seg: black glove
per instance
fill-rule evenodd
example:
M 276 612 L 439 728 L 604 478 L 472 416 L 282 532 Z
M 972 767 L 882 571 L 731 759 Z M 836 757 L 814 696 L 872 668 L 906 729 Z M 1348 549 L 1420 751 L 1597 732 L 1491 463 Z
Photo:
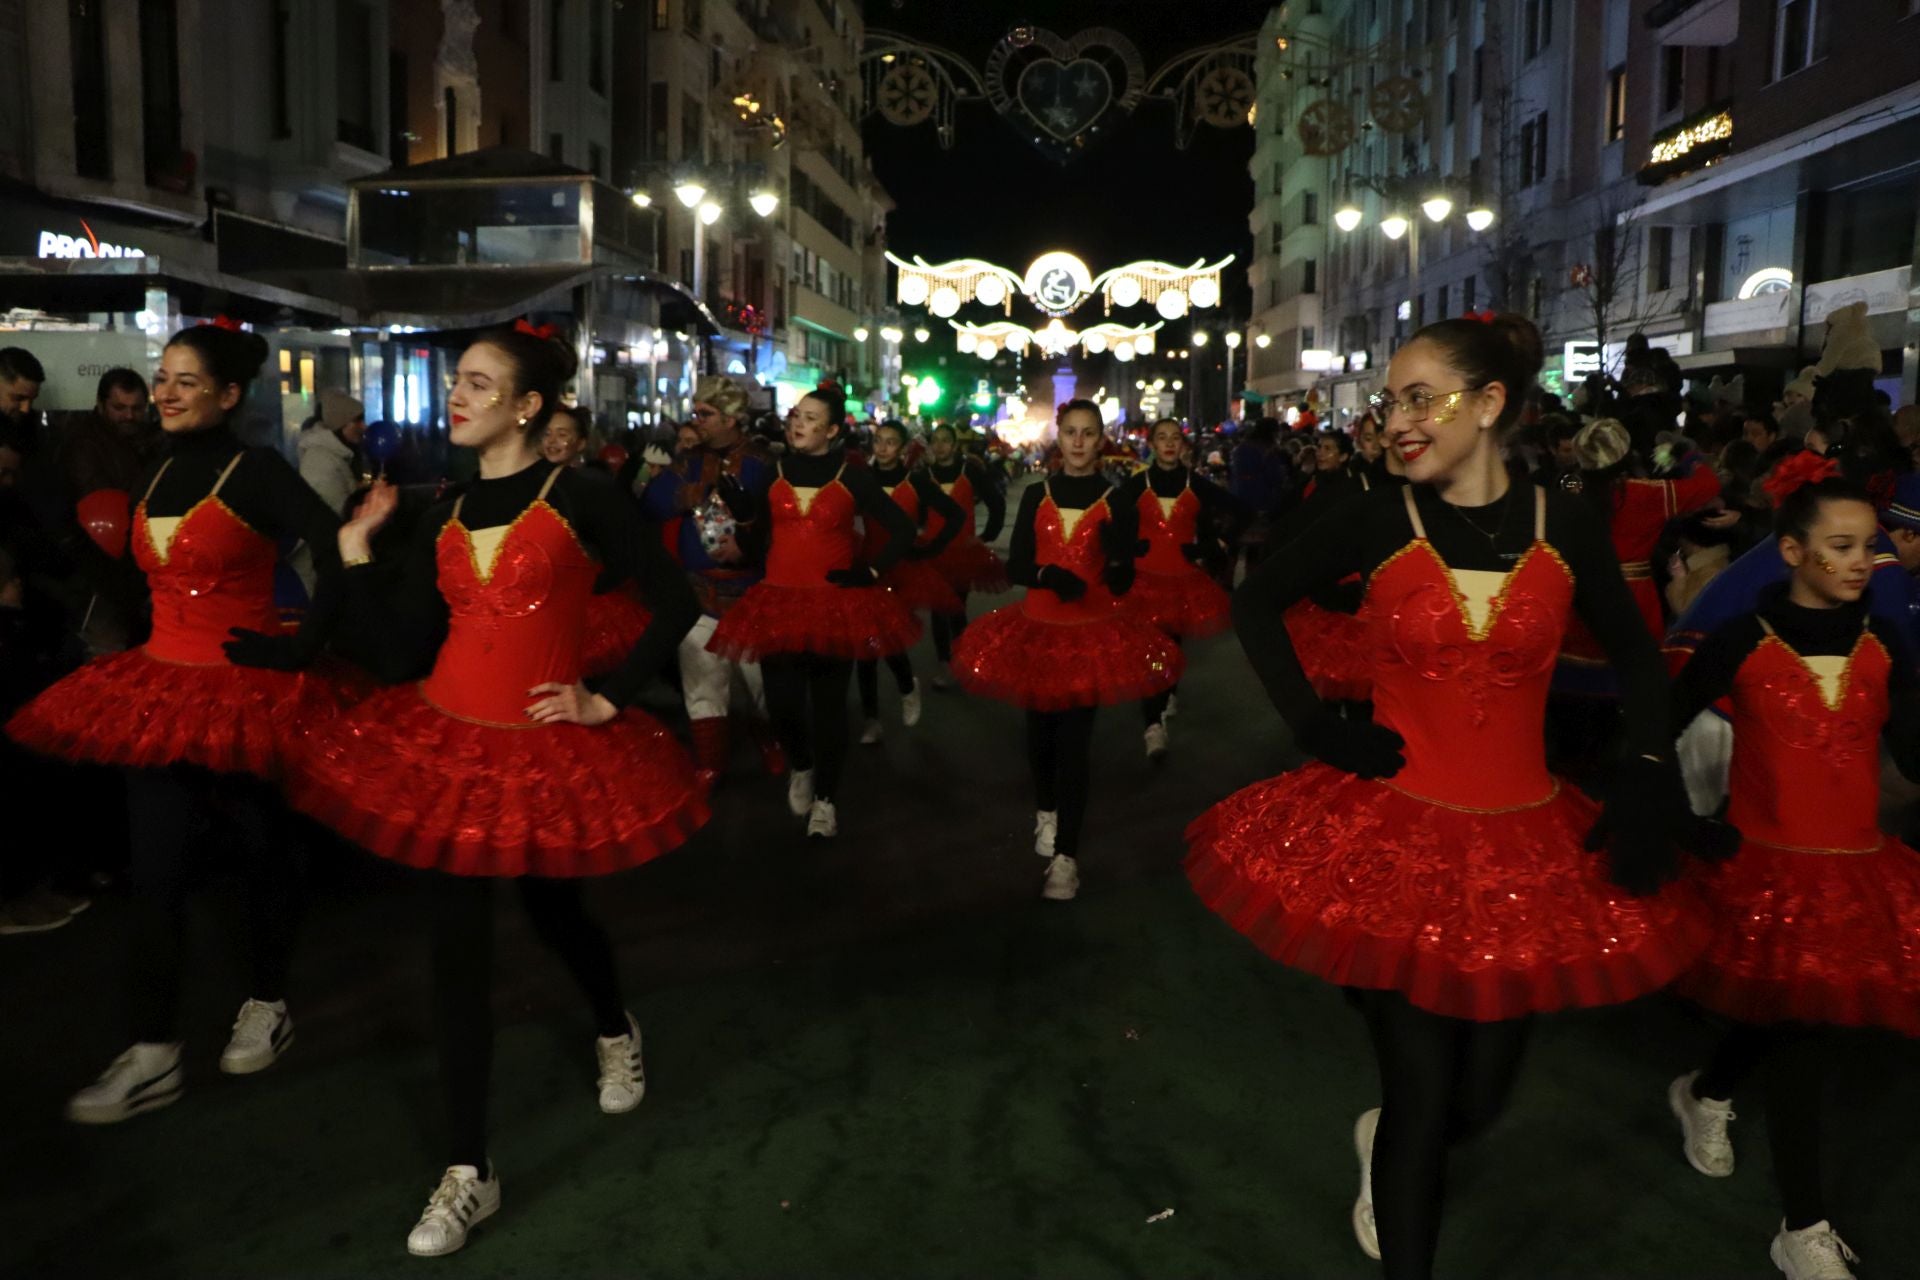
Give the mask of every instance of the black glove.
M 229 661 L 234 665 L 290 672 L 302 670 L 310 663 L 312 655 L 294 634 L 272 635 L 243 628 L 230 628 L 231 638 L 223 643 L 223 649 Z
M 1181 555 L 1190 563 L 1196 565 L 1201 565 L 1207 562 L 1211 550 L 1207 544 L 1200 541 L 1180 545 Z
M 736 476 L 724 473 L 717 482 L 716 491 L 721 500 L 733 515 L 737 522 L 745 523 L 753 520 L 758 512 L 758 501 L 745 488 Z
M 1108 561 L 1104 568 L 1102 576 L 1107 590 L 1114 596 L 1122 596 L 1130 589 L 1135 580 L 1136 572 L 1134 562 L 1130 559 Z
M 1111 520 L 1101 526 L 1099 533 L 1102 548 L 1109 561 L 1125 560 L 1130 561 L 1146 553 L 1149 546 L 1147 540 L 1127 537 L 1125 531 Z
M 844 569 L 831 570 L 826 575 L 826 580 L 834 585 L 845 588 L 865 588 L 873 586 L 878 581 L 878 576 L 868 565 L 857 564 Z
M 1368 721 L 1345 718 L 1324 704 L 1298 736 L 1299 745 L 1321 761 L 1336 769 L 1369 779 L 1390 778 L 1405 767 L 1404 739 L 1390 728 Z
M 1077 575 L 1056 565 L 1047 565 L 1040 568 L 1037 577 L 1039 586 L 1054 593 L 1064 602 L 1072 602 L 1085 596 L 1087 583 Z
M 1696 824 L 1676 765 L 1636 756 L 1617 767 L 1601 814 L 1586 836 L 1585 846 L 1590 852 L 1606 848 L 1612 883 L 1636 897 L 1652 895 L 1678 873 L 1679 838 Z
M 935 559 L 943 548 L 931 543 L 925 544 L 916 544 L 907 551 L 904 559 L 919 561 Z
M 1721 819 L 1696 816 L 1686 825 L 1681 842 L 1687 853 L 1698 861 L 1711 864 L 1725 861 L 1738 852 L 1743 838 L 1739 829 Z

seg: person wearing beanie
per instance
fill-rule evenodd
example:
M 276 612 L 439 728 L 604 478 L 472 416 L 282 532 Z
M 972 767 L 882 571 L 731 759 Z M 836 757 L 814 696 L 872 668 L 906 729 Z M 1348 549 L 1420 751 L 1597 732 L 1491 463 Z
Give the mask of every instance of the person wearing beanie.
M 344 514 L 348 500 L 358 486 L 358 447 L 366 432 L 363 402 L 343 391 L 328 389 L 319 394 L 320 414 L 298 437 L 299 474 L 337 515 Z

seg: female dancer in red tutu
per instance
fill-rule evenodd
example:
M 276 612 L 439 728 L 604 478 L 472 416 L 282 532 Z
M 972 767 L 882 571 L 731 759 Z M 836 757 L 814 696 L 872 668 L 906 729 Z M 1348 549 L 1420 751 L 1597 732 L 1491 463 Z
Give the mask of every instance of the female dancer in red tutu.
M 1445 320 L 1424 329 L 1393 357 L 1381 406 L 1411 484 L 1348 504 L 1266 560 L 1236 596 L 1234 616 L 1243 645 L 1277 707 L 1318 762 L 1235 793 L 1189 827 L 1188 875 L 1205 903 L 1274 957 L 1355 991 L 1373 1038 L 1385 1104 L 1356 1127 L 1364 1187 L 1353 1216 L 1357 1237 L 1391 1277 L 1428 1277 L 1437 1245 L 1447 1144 L 1491 1120 L 1505 1097 L 1534 1012 L 1623 1001 L 1664 986 L 1704 944 L 1707 925 L 1681 890 L 1654 891 L 1674 861 L 1669 833 L 1686 819 L 1685 799 L 1668 757 L 1664 670 L 1629 598 L 1600 524 L 1578 499 L 1512 483 L 1499 446 L 1541 364 L 1539 333 L 1527 319 Z M 1624 680 L 1629 756 L 1603 814 L 1545 770 L 1541 725 L 1554 656 L 1573 609 L 1600 635 Z M 1373 723 L 1339 718 L 1315 696 L 1288 641 L 1284 613 L 1297 599 L 1355 572 L 1364 577 L 1376 714 Z M 1584 849 L 1610 831 L 1610 864 Z
M 924 471 L 910 468 L 903 459 L 908 430 L 896 419 L 881 422 L 872 433 L 873 458 L 868 470 L 918 530 L 932 515 L 940 518 L 940 532 L 929 541 L 914 546 L 881 580 L 881 586 L 899 598 L 911 611 L 926 610 L 933 614 L 965 609 L 959 595 L 931 562 L 959 532 L 964 514 L 961 509 Z M 857 682 L 864 722 L 860 742 L 865 745 L 879 743 L 883 733 L 878 713 L 878 659 L 864 658 L 857 665 Z M 922 709 L 921 696 L 908 654 L 903 651 L 885 658 L 900 693 L 902 722 L 910 728 L 918 723 Z M 885 527 L 877 522 L 864 522 L 865 554 L 871 561 L 888 536 Z
M 1357 574 L 1312 593 L 1289 608 L 1285 620 L 1291 643 L 1311 685 L 1323 702 L 1342 705 L 1343 712 L 1364 719 L 1369 713 L 1364 705 L 1370 701 L 1373 663 L 1367 644 L 1368 623 L 1358 613 L 1365 585 Z M 1339 507 L 1359 499 L 1377 487 L 1393 487 L 1404 483 L 1397 454 L 1387 453 L 1375 463 L 1340 467 L 1335 481 L 1316 471 L 1317 484 L 1311 497 L 1302 502 L 1284 526 L 1287 537 L 1298 536 Z M 1375 431 L 1376 445 L 1380 435 L 1368 416 L 1362 423 Z
M 272 594 L 278 542 L 298 537 L 312 549 L 322 600 L 338 578 L 334 513 L 277 452 L 241 446 L 228 425 L 268 351 L 263 338 L 223 325 L 202 325 L 177 333 L 163 352 L 152 394 L 168 444 L 166 456 L 144 481 L 132 521 L 132 552 L 152 595 L 152 631 L 145 645 L 89 663 L 22 708 L 6 729 L 22 745 L 66 760 L 126 767 L 135 909 L 130 935 L 134 1044 L 68 1105 L 71 1120 L 107 1124 L 177 1100 L 183 1089 L 178 1018 L 186 895 L 201 827 L 216 817 L 229 823 L 244 876 L 251 991 L 219 1063 L 225 1073 L 250 1073 L 269 1067 L 293 1039 L 285 995 L 299 896 L 298 864 L 281 829 L 281 806 L 268 785 L 303 727 L 337 711 L 341 698 L 331 681 L 299 671 L 322 647 L 318 608 L 295 637 L 284 637 Z
M 1226 541 L 1232 546 L 1249 513 L 1241 501 L 1195 472 L 1182 460 L 1187 443 L 1180 422 L 1169 418 L 1155 422 L 1148 435 L 1153 461 L 1126 484 L 1117 500 L 1136 506 L 1140 533 L 1148 544 L 1127 599 L 1131 609 L 1178 641 L 1215 634 L 1229 626 L 1230 604 L 1227 592 L 1199 567 L 1201 516 L 1210 516 L 1227 530 Z M 1166 720 L 1172 713 L 1176 688 L 1142 701 L 1147 759 L 1159 761 L 1169 748 Z
M 808 819 L 808 836 L 828 839 L 837 835 L 836 793 L 848 745 L 847 695 L 855 660 L 903 653 L 919 637 L 919 624 L 896 595 L 876 588 L 880 580 L 913 546 L 914 525 L 865 467 L 849 465 L 839 446 L 843 401 L 837 388 L 828 387 L 802 395 L 786 422 L 787 452 L 765 497 L 769 519 L 753 522 L 769 536 L 765 574 L 720 621 L 708 646 L 732 662 L 761 662 L 769 710 L 792 770 L 787 796 L 792 813 Z M 880 525 L 887 533 L 868 559 L 860 559 L 856 516 Z M 754 500 L 737 488 L 729 501 L 742 505 Z M 743 521 L 759 513 L 734 510 Z
M 1698 649 L 1676 682 L 1674 724 L 1683 726 L 1721 697 L 1730 697 L 1734 740 L 1727 821 L 1743 837 L 1736 855 L 1701 876 L 1721 925 L 1701 960 L 1675 984 L 1680 993 L 1736 1023 L 1704 1069 L 1675 1079 L 1668 1092 L 1689 1162 L 1706 1176 L 1728 1177 L 1735 1163 L 1727 1130 L 1735 1090 L 1759 1067 L 1775 1175 L 1785 1214 L 1770 1255 L 1789 1280 L 1846 1280 L 1854 1255 L 1830 1225 L 1821 1178 L 1820 1103 L 1837 1027 L 1877 1026 L 1920 1037 L 1920 854 L 1879 832 L 1879 744 L 1883 731 L 1903 774 L 1920 779 L 1920 693 L 1905 645 L 1891 622 L 1869 614 L 1862 598 L 1873 570 L 1877 515 L 1866 491 L 1835 475 L 1806 485 L 1785 498 L 1777 514 L 1778 545 L 1792 576 L 1753 613 L 1729 622 Z
M 987 544 L 998 537 L 1006 516 L 1004 495 L 981 462 L 960 454 L 955 427 L 942 423 L 930 432 L 927 471 L 935 483 L 963 512 L 958 531 L 933 563 L 959 595 L 960 607 L 951 611 L 933 611 L 931 619 L 936 655 L 942 669 L 931 680 L 935 690 L 951 688 L 952 645 L 967 626 L 965 598 L 973 590 L 993 592 L 1004 590 L 1008 584 L 1007 567 Z M 931 543 L 946 531 L 945 517 L 930 522 L 922 541 Z M 974 526 L 974 507 L 983 502 L 987 509 L 987 527 L 977 535 Z
M 1049 859 L 1043 897 L 1069 901 L 1078 890 L 1077 852 L 1089 793 L 1092 728 L 1099 705 L 1152 697 L 1175 686 L 1185 663 L 1174 640 L 1118 602 L 1134 583 L 1138 533 L 1138 504 L 1116 500 L 1100 466 L 1104 434 L 1098 405 L 1076 398 L 1056 411 L 1061 471 L 1027 489 L 1016 517 L 1010 548 L 1009 575 L 1028 590 L 1021 601 L 988 614 L 971 626 L 955 648 L 954 670 L 962 688 L 1026 708 L 1028 754 L 1036 794 L 1035 852 Z
M 449 1167 L 408 1240 L 411 1253 L 436 1256 L 462 1247 L 470 1225 L 498 1210 L 500 1191 L 487 1154 L 486 1113 L 492 1042 L 491 969 L 495 881 L 513 880 L 535 931 L 566 965 L 591 1005 L 598 1034 L 599 1104 L 609 1114 L 631 1110 L 645 1092 L 640 1031 L 624 1005 L 607 935 L 582 907 L 582 879 L 636 866 L 679 845 L 708 815 L 691 760 L 659 724 L 628 706 L 698 616 L 690 588 L 634 505 L 600 478 L 540 460 L 536 441 L 574 368 L 571 348 L 520 327 L 480 339 L 463 354 L 448 402 L 451 440 L 479 454 L 479 479 L 427 514 L 391 591 L 382 591 L 368 542 L 398 504 L 395 489 L 380 485 L 339 535 L 348 603 L 377 627 L 367 648 L 383 676 L 399 679 L 431 665 L 423 680 L 386 689 L 313 733 L 287 780 L 292 803 L 383 858 L 428 871 L 433 910 L 434 1023 L 449 1127 Z M 653 620 L 619 670 L 592 692 L 580 682 L 587 599 L 603 567 L 638 583 Z

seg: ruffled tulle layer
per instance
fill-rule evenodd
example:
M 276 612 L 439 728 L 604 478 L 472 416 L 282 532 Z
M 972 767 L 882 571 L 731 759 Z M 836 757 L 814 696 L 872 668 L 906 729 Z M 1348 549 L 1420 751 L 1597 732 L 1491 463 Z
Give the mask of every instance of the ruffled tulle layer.
M 897 563 L 882 577 L 880 585 L 910 611 L 926 610 L 943 613 L 958 613 L 964 609 L 964 603 L 955 589 L 929 560 L 904 560 Z
M 1756 1023 L 1787 1021 L 1887 1028 L 1909 1036 L 1920 1036 L 1920 854 L 1891 839 L 1879 852 L 1868 854 L 1800 853 L 1747 842 L 1734 858 L 1701 872 L 1701 881 L 1716 912 L 1719 927 L 1699 962 L 1675 983 L 1678 993 L 1738 1021 Z
M 797 587 L 761 582 L 753 586 L 720 618 L 707 648 L 737 663 L 786 654 L 808 654 L 849 659 L 875 659 L 906 651 L 917 641 L 922 627 L 899 598 L 880 588 L 844 588 L 832 585 Z
M 1006 590 L 1010 586 L 1005 563 L 993 550 L 975 537 L 962 536 L 953 540 L 930 562 L 955 590 L 963 592 L 976 590 L 992 593 Z
M 1194 638 L 1216 634 L 1229 627 L 1231 605 L 1228 593 L 1204 573 L 1196 569 L 1189 573 L 1167 574 L 1139 572 L 1125 598 L 1127 604 L 1139 617 L 1172 636 Z
M 155 660 L 140 648 L 98 658 L 49 687 L 15 714 L 6 725 L 6 735 L 32 750 L 72 762 L 143 768 L 187 764 L 215 771 L 278 778 L 287 756 L 306 732 L 338 715 L 372 687 L 354 670 L 329 664 L 301 673 L 227 665 L 182 665 Z
M 1122 609 L 1083 623 L 1049 623 L 1030 618 L 1017 603 L 975 619 L 953 646 L 952 667 L 956 681 L 967 691 L 1033 710 L 1053 711 L 1139 700 L 1172 689 L 1182 675 L 1185 661 L 1176 643 L 1160 630 Z
M 1372 698 L 1372 657 L 1368 642 L 1368 626 L 1359 616 L 1320 607 L 1309 600 L 1303 600 L 1286 610 L 1284 621 L 1302 667 L 1317 694 L 1323 699 L 1364 701 Z
M 411 866 L 470 876 L 576 877 L 605 874 L 636 866 L 679 846 L 708 819 L 707 801 L 689 756 L 656 721 L 632 709 L 596 728 L 571 724 L 500 727 L 457 718 L 428 703 L 416 685 L 388 687 L 310 735 L 305 748 L 291 763 L 285 790 L 292 805 L 381 857 Z
M 635 594 L 623 589 L 592 596 L 588 603 L 582 651 L 582 671 L 588 678 L 609 675 L 623 664 L 651 622 L 651 613 Z
M 1610 885 L 1605 857 L 1582 848 L 1597 807 L 1569 787 L 1537 807 L 1487 813 L 1446 807 L 1314 762 L 1293 773 L 1245 787 L 1203 814 L 1188 827 L 1188 877 L 1204 904 L 1277 960 L 1343 986 L 1401 991 L 1413 1004 L 1437 1014 L 1480 1021 L 1504 1020 L 1538 1012 L 1622 1002 L 1661 988 L 1685 970 L 1709 939 L 1712 926 L 1690 886 L 1671 886 L 1653 898 L 1637 899 Z

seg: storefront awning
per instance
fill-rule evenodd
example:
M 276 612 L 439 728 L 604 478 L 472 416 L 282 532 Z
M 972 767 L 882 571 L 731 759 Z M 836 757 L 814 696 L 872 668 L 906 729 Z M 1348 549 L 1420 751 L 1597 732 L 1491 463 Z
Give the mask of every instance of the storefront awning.
M 335 328 L 347 322 L 348 312 L 337 301 L 305 291 L 262 282 L 156 256 L 125 258 L 67 259 L 0 258 L 0 296 L 7 306 L 65 316 L 112 312 L 137 313 L 148 309 L 148 291 L 162 290 L 173 298 L 182 312 L 197 316 L 223 315 L 262 325 L 299 325 L 312 328 Z

